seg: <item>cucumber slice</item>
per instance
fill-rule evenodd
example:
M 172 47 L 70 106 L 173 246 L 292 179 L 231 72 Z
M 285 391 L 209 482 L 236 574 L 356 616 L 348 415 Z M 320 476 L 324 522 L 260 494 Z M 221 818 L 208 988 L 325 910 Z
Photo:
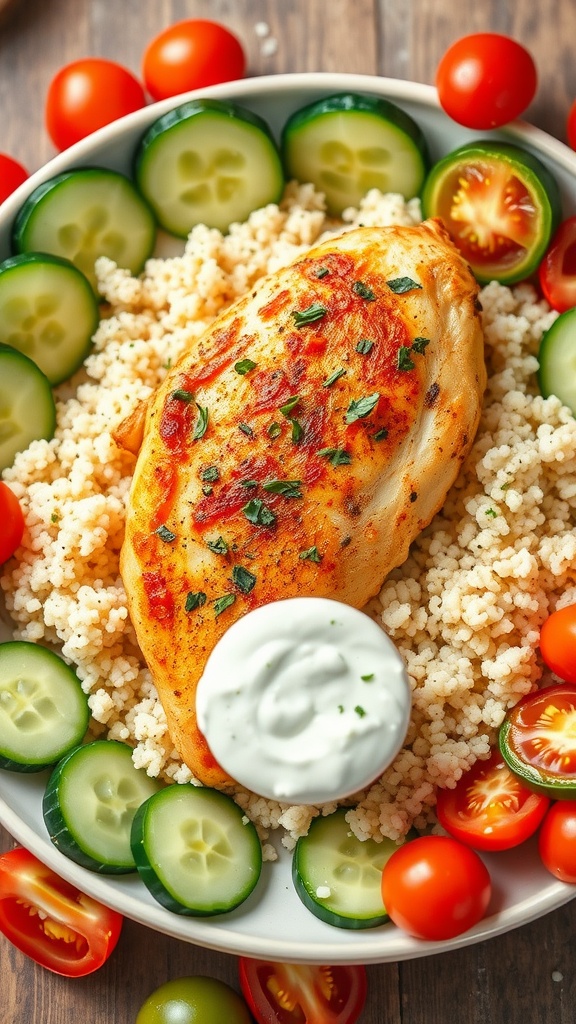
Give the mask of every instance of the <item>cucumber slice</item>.
M 96 740 L 71 751 L 59 762 L 48 781 L 43 802 L 44 820 L 51 840 L 67 857 L 86 868 L 100 873 L 115 874 L 135 871 L 136 867 L 130 844 L 130 832 L 133 818 L 138 807 L 153 794 L 158 792 L 161 783 L 151 778 L 133 765 L 131 748 L 125 744 L 107 740 Z
M 545 398 L 555 394 L 576 416 L 576 307 L 560 314 L 553 324 L 543 335 L 538 352 L 539 367 L 538 374 L 538 381 L 541 392 Z
M 198 100 L 184 103 L 159 118 L 149 129 L 141 141 L 136 161 L 136 179 L 140 190 L 152 207 L 161 226 L 175 236 L 186 237 L 195 224 L 202 223 L 225 232 L 233 222 L 244 221 L 252 211 L 280 199 L 284 185 L 280 156 L 267 124 L 260 117 L 237 105 L 217 100 Z
M 14 252 L 43 252 L 67 258 L 84 274 L 96 289 L 94 263 L 97 257 L 105 255 L 133 274 L 139 273 L 154 249 L 156 228 L 153 213 L 130 180 L 121 173 L 106 168 L 80 168 L 60 174 L 39 185 L 26 200 L 16 216 L 12 236 Z
M 0 342 L 10 346 L 30 357 L 39 367 L 53 386 L 68 379 L 82 363 L 90 348 L 91 338 L 98 325 L 99 316 L 98 305 L 89 281 L 69 260 L 40 253 L 26 253 L 4 260 L 0 265 Z
M 54 399 L 48 379 L 31 359 L 9 346 L 0 344 L 0 472 L 12 464 L 17 453 L 25 450 L 33 440 L 50 439 L 54 434 L 56 423 L 56 411 Z
M 558 184 L 553 176 L 538 158 L 515 144 L 490 140 L 479 140 L 464 145 L 447 155 L 431 168 L 422 191 L 422 207 L 425 218 L 439 217 L 480 283 L 486 283 L 495 280 L 508 285 L 529 277 L 536 269 L 544 254 L 561 214 L 561 202 Z
M 304 182 L 311 182 L 325 195 L 328 212 L 338 217 L 346 207 L 356 207 L 370 189 L 401 194 L 407 199 L 417 196 L 422 186 L 429 161 L 427 143 L 421 129 L 406 112 L 389 101 L 368 95 L 346 93 L 332 96 L 299 109 L 287 121 L 282 132 L 281 146 L 286 176 Z
M 227 912 L 242 903 L 252 892 L 260 876 L 262 861 L 261 845 L 255 828 L 232 798 L 216 790 L 184 784 L 170 786 L 149 799 L 137 812 L 132 827 L 132 848 L 141 878 L 156 900 L 170 911 L 183 915 L 206 916 Z
M 88 728 L 89 712 L 87 698 L 73 669 L 51 650 L 26 641 L 10 641 L 0 645 L 0 768 L 18 772 L 37 772 L 53 765 L 71 749 L 81 742 Z
M 354 836 L 345 818 L 346 808 L 341 808 L 326 817 L 317 817 L 312 821 L 307 835 L 298 839 L 292 860 L 292 876 L 296 891 L 304 904 L 314 915 L 332 926 L 351 929 L 363 929 L 380 925 L 389 919 L 381 896 L 381 880 L 383 867 L 398 845 L 385 837 L 381 843 L 370 839 L 363 841 Z

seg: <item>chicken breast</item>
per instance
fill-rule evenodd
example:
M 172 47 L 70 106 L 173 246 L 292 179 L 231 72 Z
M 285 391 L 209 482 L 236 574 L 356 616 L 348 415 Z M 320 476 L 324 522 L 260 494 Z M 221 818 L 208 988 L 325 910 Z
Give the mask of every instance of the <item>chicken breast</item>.
M 196 725 L 195 692 L 207 658 L 224 631 L 251 608 L 297 595 L 330 597 L 360 608 L 378 591 L 387 573 L 405 560 L 411 542 L 440 508 L 473 441 L 486 380 L 476 281 L 438 221 L 412 227 L 360 228 L 322 243 L 292 265 L 263 280 L 255 290 L 222 314 L 194 347 L 174 366 L 148 408 L 130 496 L 121 567 L 136 633 L 165 709 L 171 737 L 183 760 L 202 783 L 226 789 L 233 782 L 216 762 Z

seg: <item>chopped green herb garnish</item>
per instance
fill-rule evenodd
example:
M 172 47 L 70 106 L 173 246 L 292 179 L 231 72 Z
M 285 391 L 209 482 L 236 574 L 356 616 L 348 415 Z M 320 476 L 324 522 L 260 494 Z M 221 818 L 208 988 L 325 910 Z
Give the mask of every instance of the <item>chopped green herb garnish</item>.
M 245 375 L 255 368 L 257 364 L 252 360 L 248 358 L 239 361 L 234 364 L 234 370 L 240 375 Z
M 232 571 L 232 581 L 242 593 L 247 594 L 252 590 L 257 581 L 257 577 L 243 566 L 235 565 Z
M 197 404 L 198 415 L 192 436 L 192 440 L 197 440 L 204 436 L 208 425 L 209 414 L 208 409 Z
M 317 279 L 321 279 L 328 275 L 330 272 L 328 267 L 323 266 L 318 268 L 315 272 L 315 276 Z
M 375 677 L 375 673 L 370 673 L 361 676 L 362 681 L 369 682 L 373 681 Z
M 492 518 L 496 518 L 498 514 L 494 509 L 490 508 L 488 509 L 487 509 L 485 514 L 488 516 Z
M 301 439 L 303 435 L 303 429 L 300 423 L 296 419 L 292 418 L 288 418 L 292 428 L 291 431 L 291 438 L 294 443 L 298 443 Z
M 301 327 L 317 321 L 321 319 L 326 315 L 328 311 L 326 307 L 320 303 L 314 302 L 304 310 L 300 311 L 293 311 L 292 316 L 295 322 L 296 327 Z
M 285 417 L 289 418 L 290 414 L 292 411 L 300 401 L 300 395 L 295 395 L 290 398 L 278 409 Z
M 240 430 L 245 434 L 250 437 L 254 436 L 254 430 L 249 425 L 244 422 L 240 422 L 238 425 Z
M 200 474 L 201 480 L 205 482 L 216 482 L 219 478 L 219 469 L 215 466 L 208 466 L 203 469 Z
M 430 342 L 430 339 L 423 337 L 416 337 L 412 343 L 412 350 L 419 354 L 423 354 L 426 348 Z
M 374 342 L 368 338 L 363 338 L 358 341 L 356 347 L 356 351 L 362 354 L 368 354 L 374 346 Z
M 346 374 L 347 371 L 343 368 L 339 368 L 332 373 L 329 377 L 325 379 L 322 386 L 325 387 L 330 387 L 341 377 Z
M 272 526 L 276 521 L 276 516 L 264 503 L 261 499 L 254 498 L 244 506 L 242 510 L 247 519 L 255 525 L 262 526 Z
M 173 543 L 176 539 L 176 534 L 171 531 L 166 525 L 162 524 L 154 531 L 164 543 Z
M 242 487 L 249 489 L 255 488 L 259 485 L 257 481 L 252 479 L 247 479 L 240 482 Z
M 415 364 L 411 357 L 411 348 L 407 346 L 400 346 L 397 356 L 397 369 L 400 371 L 409 371 L 415 368 Z
M 361 281 L 356 281 L 352 286 L 352 290 L 359 296 L 364 299 L 368 301 L 374 301 L 376 297 L 374 293 L 371 288 Z
M 214 607 L 215 615 L 218 616 L 225 610 L 235 602 L 236 598 L 235 594 L 226 594 L 219 598 L 214 601 Z
M 380 397 L 379 393 L 375 393 L 369 396 L 362 397 L 359 399 L 351 401 L 345 416 L 345 422 L 349 424 L 367 416 L 372 412 L 377 404 Z
M 202 494 L 207 497 L 208 496 L 212 495 L 213 491 L 213 487 L 209 484 L 202 486 Z
M 172 392 L 170 397 L 175 400 L 188 404 L 194 399 L 193 393 L 188 390 L 178 388 L 180 389 L 176 389 Z
M 344 713 L 344 706 L 341 704 L 338 705 L 338 710 L 340 713 Z
M 388 436 L 389 432 L 387 428 L 382 428 L 374 433 L 373 437 L 375 441 L 380 441 L 386 439 Z
M 299 553 L 299 558 L 302 560 L 309 560 L 316 563 L 320 563 L 322 556 L 318 551 L 317 547 L 315 545 Z
M 387 282 L 388 287 L 396 294 L 402 294 L 415 289 L 421 289 L 422 285 L 407 276 L 402 276 L 388 281 Z
M 60 517 L 58 513 L 52 513 L 51 516 L 51 522 L 54 524 L 58 522 Z
M 280 435 L 282 431 L 281 424 L 274 422 L 268 427 L 267 432 L 270 438 L 273 440 L 277 439 Z
M 366 713 L 365 709 L 361 706 L 360 705 L 356 705 L 354 709 L 356 713 L 360 718 L 365 717 Z
M 300 489 L 302 485 L 300 480 L 286 480 L 275 479 L 263 483 L 263 489 L 271 493 L 276 493 L 288 498 L 302 498 L 302 493 Z
M 205 593 L 200 591 L 201 592 L 188 592 L 185 603 L 185 611 L 190 612 L 202 606 L 206 603 L 207 598 Z
M 315 453 L 319 456 L 327 458 L 333 466 L 347 465 L 351 463 L 351 456 L 348 450 L 328 447 L 319 450 Z
M 228 544 L 221 535 L 214 541 L 207 541 L 207 545 L 210 550 L 215 553 L 225 555 L 228 551 Z

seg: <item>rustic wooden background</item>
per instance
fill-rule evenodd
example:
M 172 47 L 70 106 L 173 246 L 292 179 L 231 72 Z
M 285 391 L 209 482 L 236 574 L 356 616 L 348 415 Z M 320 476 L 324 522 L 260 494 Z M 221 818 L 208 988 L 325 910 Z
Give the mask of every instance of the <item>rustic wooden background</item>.
M 320 70 L 371 73 L 432 83 L 440 55 L 454 39 L 474 31 L 500 31 L 514 36 L 530 48 L 539 68 L 539 90 L 527 118 L 564 141 L 567 112 L 576 94 L 576 0 L 296 0 L 10 0 L 9 16 L 0 16 L 0 150 L 11 154 L 33 171 L 54 154 L 43 125 L 44 96 L 50 79 L 62 64 L 82 56 L 104 56 L 123 62 L 138 74 L 144 45 L 167 24 L 185 17 L 212 17 L 239 33 L 248 54 L 250 75 Z M 501 937 L 458 952 L 400 963 L 368 967 L 369 997 L 361 1024 L 573 1024 L 576 1020 L 576 987 L 573 948 L 576 925 L 576 904 L 570 904 L 543 919 Z M 133 1024 L 139 1006 L 153 988 L 168 979 L 194 973 L 207 973 L 236 985 L 236 960 L 163 937 L 127 921 L 116 953 L 102 970 L 83 980 L 71 981 L 51 975 L 27 960 L 0 937 L 0 1024 L 75 1024 L 79 1020 L 104 1024 Z M 271 31 L 265 42 L 255 32 L 256 23 L 265 22 Z M 10 848 L 11 838 L 0 829 L 0 849 Z

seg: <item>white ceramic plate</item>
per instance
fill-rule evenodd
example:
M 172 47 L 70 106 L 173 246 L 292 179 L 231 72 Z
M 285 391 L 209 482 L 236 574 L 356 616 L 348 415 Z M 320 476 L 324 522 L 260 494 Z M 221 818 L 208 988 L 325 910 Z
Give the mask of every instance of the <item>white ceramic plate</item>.
M 153 900 L 136 875 L 109 879 L 80 868 L 57 851 L 47 837 L 40 806 L 46 778 L 0 772 L 0 821 L 13 836 L 59 874 L 89 894 L 146 926 L 183 940 L 230 953 L 299 963 L 374 963 L 418 957 L 473 944 L 536 919 L 569 901 L 576 889 L 554 880 L 540 865 L 535 842 L 525 844 L 518 850 L 485 857 L 493 879 L 493 898 L 486 918 L 472 930 L 449 942 L 424 943 L 410 938 L 390 924 L 357 932 L 335 928 L 322 923 L 304 908 L 292 887 L 289 855 L 281 847 L 279 862 L 264 865 L 263 876 L 253 895 L 236 912 L 211 919 L 187 918 L 169 913 Z M 234 99 L 263 116 L 278 131 L 289 114 L 300 106 L 335 92 L 347 90 L 365 91 L 392 99 L 413 116 L 425 132 L 434 159 L 478 135 L 451 122 L 438 107 L 435 90 L 428 86 L 368 76 L 314 73 L 254 79 L 213 87 L 197 95 Z M 135 147 L 142 133 L 154 119 L 177 102 L 170 100 L 149 107 L 104 129 L 60 155 L 31 177 L 0 209 L 0 259 L 9 254 L 10 225 L 21 202 L 41 181 L 73 166 L 96 164 L 129 172 Z M 512 140 L 535 151 L 553 171 L 562 191 L 565 215 L 576 212 L 576 154 L 538 129 L 519 123 L 491 135 Z

